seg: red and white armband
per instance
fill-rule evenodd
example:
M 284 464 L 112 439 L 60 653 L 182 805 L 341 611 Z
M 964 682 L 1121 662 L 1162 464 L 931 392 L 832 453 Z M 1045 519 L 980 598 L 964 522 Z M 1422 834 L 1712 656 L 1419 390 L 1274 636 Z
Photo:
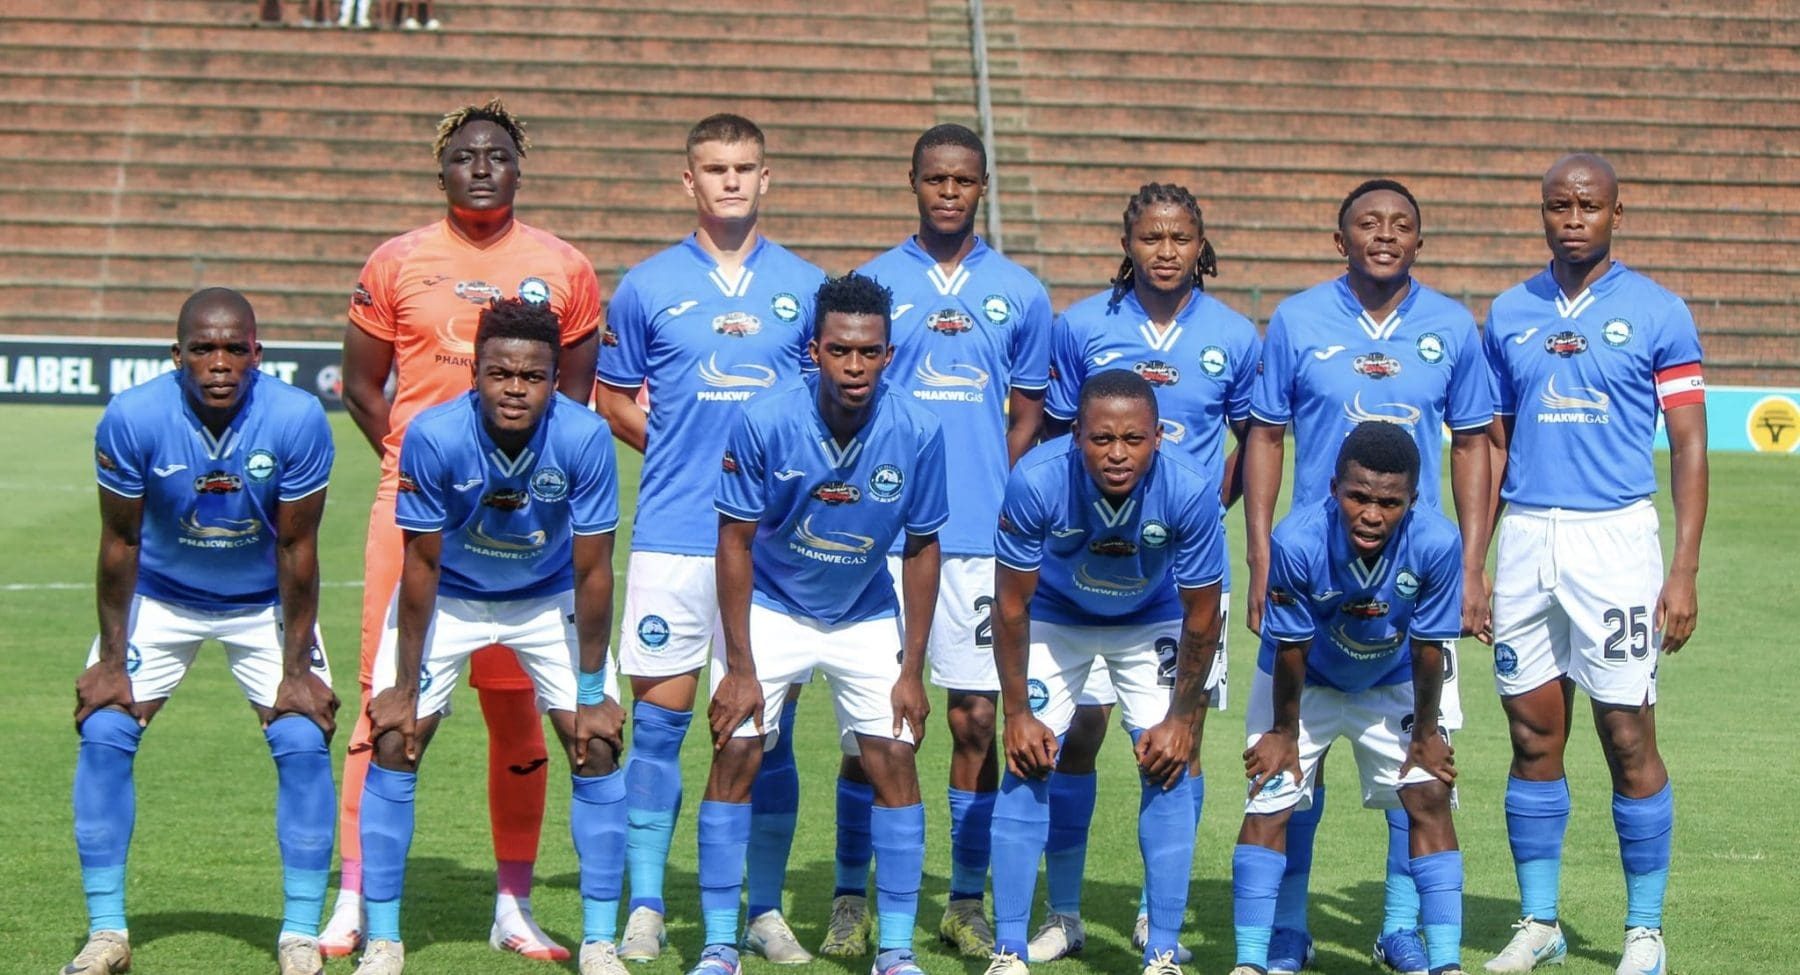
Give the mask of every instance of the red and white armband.
M 1656 372 L 1655 377 L 1657 394 L 1660 405 L 1665 412 L 1673 408 L 1690 405 L 1703 405 L 1705 400 L 1705 383 L 1700 362 L 1692 362 L 1666 368 Z

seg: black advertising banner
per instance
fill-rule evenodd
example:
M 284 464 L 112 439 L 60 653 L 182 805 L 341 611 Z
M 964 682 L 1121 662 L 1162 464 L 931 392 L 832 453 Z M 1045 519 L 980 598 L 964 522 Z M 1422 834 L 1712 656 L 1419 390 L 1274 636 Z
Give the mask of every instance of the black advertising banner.
M 0 403 L 53 403 L 103 405 L 120 392 L 174 369 L 169 340 L 0 335 Z M 327 342 L 265 342 L 260 370 L 317 395 L 327 409 L 341 409 L 341 345 Z

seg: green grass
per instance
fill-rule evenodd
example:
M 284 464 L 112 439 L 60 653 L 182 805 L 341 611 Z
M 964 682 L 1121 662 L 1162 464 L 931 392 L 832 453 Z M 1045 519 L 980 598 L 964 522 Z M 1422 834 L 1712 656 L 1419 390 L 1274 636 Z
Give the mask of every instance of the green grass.
M 1702 621 L 1695 641 L 1661 666 L 1661 745 L 1677 782 L 1678 826 L 1667 919 L 1676 972 L 1781 971 L 1800 840 L 1789 819 L 1800 763 L 1784 738 L 1796 682 L 1785 639 L 1800 592 L 1800 526 L 1794 510 L 1800 459 L 1723 455 L 1713 458 L 1712 501 L 1701 579 Z M 10 459 L 0 479 L 0 588 L 0 605 L 0 742 L 0 823 L 6 824 L 0 881 L 0 972 L 53 972 L 76 950 L 85 925 L 68 798 L 75 754 L 71 688 L 95 629 L 91 583 L 97 534 L 89 444 L 97 409 L 8 406 L 0 417 L 0 452 Z M 274 772 L 255 722 L 217 655 L 206 654 L 148 734 L 137 766 L 138 819 L 128 888 L 137 971 L 148 972 L 272 972 L 280 876 L 273 828 Z M 435 741 L 422 783 L 404 923 L 413 972 L 545 972 L 551 967 L 493 953 L 484 945 L 491 907 L 491 859 L 484 794 L 484 732 L 469 691 L 459 691 L 458 712 Z M 1467 864 L 1465 961 L 1474 969 L 1505 941 L 1517 908 L 1501 808 L 1508 750 L 1485 654 L 1465 650 L 1467 729 L 1457 738 L 1461 801 L 1458 823 Z M 1569 758 L 1575 803 L 1564 872 L 1563 919 L 1571 942 L 1570 975 L 1612 972 L 1619 948 L 1623 895 L 1600 751 L 1581 720 Z M 1384 829 L 1379 815 L 1337 799 L 1320 830 L 1311 910 L 1321 972 L 1363 972 L 1380 917 Z M 1141 870 L 1135 845 L 1135 785 L 1122 735 L 1108 741 L 1085 890 L 1090 944 L 1083 958 L 1044 966 L 1045 972 L 1136 971 L 1127 943 Z M 1242 703 L 1211 721 L 1204 749 L 1211 786 L 1196 855 L 1186 939 L 1198 956 L 1190 972 L 1224 972 L 1232 965 L 1229 868 L 1240 806 Z M 348 721 L 354 702 L 361 543 L 376 465 L 341 414 L 334 418 L 342 447 L 325 525 L 323 623 Z M 803 700 L 797 736 L 804 804 L 790 872 L 788 912 L 804 942 L 817 943 L 830 900 L 836 746 L 829 708 L 815 688 Z M 982 963 L 946 955 L 932 938 L 947 882 L 946 732 L 936 719 L 919 759 L 930 821 L 919 945 L 933 975 L 981 972 Z M 672 949 L 644 975 L 677 975 L 698 951 L 693 812 L 707 766 L 706 740 L 693 734 L 683 755 L 689 796 L 668 872 Z M 562 780 L 554 776 L 535 903 L 540 922 L 567 944 L 579 938 L 579 905 Z M 1233 684 L 1247 693 L 1253 662 L 1249 634 L 1234 629 Z M 1353 782 L 1348 749 L 1336 749 L 1330 781 Z M 865 962 L 820 961 L 818 972 L 860 972 Z M 1241 523 L 1232 524 L 1235 564 L 1241 565 Z M 635 459 L 626 460 L 626 482 L 635 483 Z

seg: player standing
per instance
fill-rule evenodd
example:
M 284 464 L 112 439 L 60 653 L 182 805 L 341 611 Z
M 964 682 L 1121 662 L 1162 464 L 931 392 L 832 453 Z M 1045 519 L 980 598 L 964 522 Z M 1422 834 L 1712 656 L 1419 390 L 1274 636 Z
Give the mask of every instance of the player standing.
M 947 690 L 946 716 L 953 742 L 948 789 L 952 852 L 949 897 L 938 935 L 967 956 L 988 957 L 993 935 L 982 905 L 987 884 L 992 813 L 998 782 L 994 705 L 999 688 L 992 657 L 993 531 L 1009 467 L 1036 441 L 1041 420 L 1052 318 L 1048 294 L 1031 273 L 994 250 L 973 233 L 977 212 L 988 181 L 985 147 L 973 130 L 950 123 L 926 130 L 914 143 L 909 180 L 919 209 L 918 233 L 859 269 L 894 292 L 891 382 L 941 421 L 946 445 L 946 477 L 959 488 L 950 521 L 939 535 L 943 561 L 929 653 L 931 682 Z M 856 757 L 846 755 L 838 782 L 838 879 L 823 954 L 856 956 L 866 951 L 869 926 L 866 902 L 872 789 Z M 899 575 L 899 545 L 890 552 L 890 573 Z
M 1280 491 L 1285 427 L 1291 422 L 1295 436 L 1294 512 L 1309 510 L 1326 500 L 1336 457 L 1346 435 L 1360 422 L 1377 420 L 1398 424 L 1412 436 L 1421 460 L 1418 490 L 1425 507 L 1441 511 L 1439 462 L 1443 429 L 1451 429 L 1451 485 L 1462 541 L 1462 624 L 1464 633 L 1480 633 L 1486 621 L 1483 575 L 1488 530 L 1489 459 L 1484 435 L 1493 418 L 1492 394 L 1473 319 L 1463 306 L 1419 282 L 1410 272 L 1424 241 L 1419 206 L 1404 184 L 1377 178 L 1354 187 L 1340 206 L 1334 242 L 1346 262 L 1346 273 L 1284 300 L 1272 316 L 1251 404 L 1252 422 L 1244 463 L 1247 552 L 1252 577 L 1247 611 L 1253 631 L 1261 625 L 1273 512 Z M 1318 783 L 1310 807 L 1298 809 L 1288 824 L 1287 857 L 1268 968 L 1272 974 L 1299 971 L 1312 955 L 1306 907 L 1314 835 L 1324 807 L 1324 784 Z M 1427 971 L 1427 956 L 1418 930 L 1419 896 L 1407 872 L 1411 858 L 1406 816 L 1390 808 L 1385 913 L 1375 958 L 1393 971 L 1414 975 Z M 1453 646 L 1447 648 L 1441 723 L 1450 732 L 1462 726 Z
M 853 273 L 824 283 L 816 294 L 817 327 L 809 348 L 820 370 L 748 404 L 726 444 L 715 502 L 718 509 L 717 587 L 727 669 L 708 711 L 715 751 L 698 825 L 700 894 L 706 946 L 690 975 L 736 975 L 739 892 L 751 829 L 751 783 L 764 756 L 765 735 L 789 735 L 778 723 L 786 687 L 816 668 L 828 677 L 841 735 L 853 734 L 874 792 L 870 831 L 874 851 L 878 942 L 873 975 L 921 975 L 911 945 L 924 855 L 924 814 L 914 759 L 929 709 L 921 678 L 939 577 L 939 531 L 948 520 L 942 432 L 936 419 L 880 382 L 893 354 L 888 334 L 892 293 L 869 278 Z M 897 601 L 884 554 L 903 529 L 907 539 L 901 558 L 903 600 Z
M 176 370 L 120 394 L 108 404 L 95 434 L 95 455 L 101 514 L 97 601 L 99 633 L 76 685 L 79 746 L 73 789 L 75 833 L 90 924 L 88 943 L 62 971 L 67 975 L 109 975 L 129 969 L 131 959 L 125 913 L 125 867 L 135 817 L 134 762 L 141 737 L 209 638 L 223 644 L 235 678 L 261 721 L 278 774 L 276 832 L 282 860 L 285 903 L 276 953 L 281 975 L 313 975 L 322 969 L 317 937 L 330 864 L 333 792 L 328 744 L 338 704 L 316 628 L 318 589 L 317 539 L 334 452 L 328 423 L 316 397 L 257 371 L 262 352 L 250 303 L 235 291 L 212 287 L 192 294 L 181 307 L 172 354 Z
M 439 124 L 434 149 L 447 206 L 446 218 L 385 242 L 368 258 L 351 301 L 344 345 L 344 403 L 350 415 L 381 459 L 381 478 L 370 517 L 365 553 L 360 681 L 366 698 L 346 759 L 340 825 L 343 866 L 340 895 L 320 945 L 327 956 L 349 955 L 362 938 L 359 805 L 371 753 L 366 708 L 370 671 L 403 563 L 402 536 L 394 521 L 399 447 L 407 425 L 416 413 L 467 392 L 478 316 L 492 298 L 510 296 L 549 304 L 564 329 L 557 373 L 560 392 L 585 404 L 591 392 L 599 321 L 599 288 L 590 262 L 570 244 L 515 219 L 513 206 L 528 143 L 521 122 L 497 99 L 448 113 Z M 469 682 L 476 688 L 489 734 L 488 796 L 497 865 L 497 893 L 490 945 L 542 960 L 564 960 L 569 952 L 549 939 L 534 922 L 529 901 L 548 778 L 542 722 L 534 704 L 531 682 L 511 654 L 499 647 L 474 654 Z M 392 372 L 395 386 L 391 403 L 383 391 Z
M 743 403 L 800 371 L 812 325 L 812 299 L 825 274 L 758 231 L 759 202 L 769 183 L 764 134 L 751 120 L 719 113 L 701 120 L 688 132 L 683 183 L 698 213 L 695 233 L 628 271 L 607 311 L 608 334 L 599 358 L 598 406 L 621 441 L 644 454 L 620 635 L 620 670 L 632 680 L 634 741 L 627 765 L 631 907 L 620 955 L 630 961 L 654 960 L 664 944 L 663 875 L 682 795 L 680 748 L 692 716 L 700 669 L 713 657 L 715 684 L 724 671 L 715 580 L 716 516 L 695 500 L 711 496 L 716 482 L 708 458 L 718 455 Z M 804 964 L 812 957 L 796 940 L 779 909 L 800 795 L 791 744 L 792 700 L 780 717 L 785 731 L 765 759 L 753 793 L 748 945 L 779 964 Z M 652 405 L 648 418 L 635 397 L 646 383 Z
M 1328 748 L 1339 735 L 1352 740 L 1366 807 L 1400 809 L 1408 821 L 1409 873 L 1418 886 L 1430 975 L 1460 975 L 1463 866 L 1451 815 L 1454 769 L 1449 737 L 1439 724 L 1446 646 L 1460 632 L 1464 549 L 1456 527 L 1430 506 L 1418 506 L 1422 453 L 1408 432 L 1385 420 L 1358 423 L 1340 443 L 1329 498 L 1293 509 L 1271 535 L 1262 644 L 1248 712 L 1248 747 L 1243 756 L 1251 789 L 1232 867 L 1238 975 L 1267 973 L 1278 893 L 1283 882 L 1290 815 L 1312 801 L 1317 772 Z
M 1121 246 L 1125 253 L 1110 289 L 1080 301 L 1064 311 L 1053 351 L 1053 381 L 1047 398 L 1048 428 L 1064 430 L 1075 415 L 1079 391 L 1088 376 L 1107 368 L 1129 368 L 1150 383 L 1155 392 L 1164 447 L 1181 455 L 1220 485 L 1219 504 L 1228 508 L 1240 494 L 1239 459 L 1262 341 L 1251 322 L 1204 292 L 1203 277 L 1217 274 L 1217 257 L 1205 233 L 1200 204 L 1184 186 L 1152 183 L 1143 185 L 1125 206 Z M 1090 671 L 1049 783 L 1051 825 L 1045 856 L 1050 913 L 1030 943 L 1030 960 L 1047 961 L 1082 949 L 1086 931 L 1079 914 L 1088 835 L 1096 799 L 1094 759 L 1104 739 L 1109 714 L 1116 697 L 1106 665 Z M 1225 708 L 1225 627 L 1220 624 L 1218 653 L 1207 683 L 1210 707 Z M 1198 822 L 1204 796 L 1204 776 L 1197 760 L 1187 781 Z M 1132 944 L 1143 950 L 1148 936 L 1147 899 L 1141 898 Z M 1227 569 L 1218 606 L 1226 613 L 1230 582 Z M 1185 963 L 1190 955 L 1181 947 L 1176 960 Z M 1238 442 L 1227 446 L 1227 430 Z
M 1662 923 L 1673 827 L 1672 788 L 1654 736 L 1658 655 L 1677 652 L 1693 633 L 1697 616 L 1696 575 L 1709 491 L 1702 355 L 1693 319 L 1682 299 L 1611 258 L 1611 239 L 1624 212 L 1614 169 L 1598 155 L 1574 154 L 1557 161 L 1542 178 L 1542 220 L 1552 259 L 1548 268 L 1495 299 L 1484 344 L 1497 381 L 1499 408 L 1493 434 L 1503 468 L 1492 625 L 1496 682 L 1510 724 L 1513 758 L 1504 807 L 1522 903 L 1518 932 L 1486 970 L 1516 973 L 1563 960 L 1567 948 L 1556 918 L 1561 852 L 1571 802 L 1563 764 L 1577 686 L 1588 695 L 1613 785 L 1612 809 L 1626 880 L 1627 906 L 1621 975 L 1666 971 Z M 1673 563 L 1664 579 L 1654 494 L 1653 446 L 1659 408 L 1668 434 L 1676 533 Z
M 618 768 L 624 714 L 613 694 L 607 647 L 611 624 L 613 532 L 618 519 L 616 474 L 609 430 L 585 405 L 555 392 L 563 335 L 555 314 L 542 302 L 495 300 L 480 316 L 475 341 L 474 391 L 421 413 L 410 423 L 400 452 L 396 520 L 405 537 L 404 567 L 374 667 L 369 713 L 376 755 L 367 776 L 362 815 L 368 942 L 356 975 L 400 975 L 405 957 L 398 924 L 404 872 L 413 831 L 417 770 L 468 658 L 496 643 L 516 655 L 570 758 L 573 792 L 569 823 L 579 861 L 584 933 L 579 962 L 582 975 L 624 975 L 613 944 L 623 872 L 625 782 Z

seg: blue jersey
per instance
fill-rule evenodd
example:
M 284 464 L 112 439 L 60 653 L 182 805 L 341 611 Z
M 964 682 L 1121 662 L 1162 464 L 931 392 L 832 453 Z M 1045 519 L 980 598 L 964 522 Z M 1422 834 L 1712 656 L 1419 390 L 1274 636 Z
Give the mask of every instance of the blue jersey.
M 1565 298 L 1549 269 L 1500 295 L 1491 306 L 1484 345 L 1497 385 L 1497 412 L 1515 417 L 1501 497 L 1509 503 L 1583 510 L 1609 510 L 1654 494 L 1653 442 L 1659 410 L 1658 372 L 1702 361 L 1694 320 L 1682 299 L 1616 261 L 1608 271 L 1574 299 Z M 1687 382 L 1699 383 L 1697 371 Z
M 1277 308 L 1269 324 L 1260 373 L 1252 395 L 1251 412 L 1259 421 L 1294 425 L 1295 450 L 1292 512 L 1308 509 L 1327 500 L 1341 442 L 1358 423 L 1377 419 L 1402 425 L 1411 433 L 1420 451 L 1419 501 L 1438 510 L 1443 427 L 1459 431 L 1485 428 L 1494 416 L 1492 392 L 1473 318 L 1463 306 L 1413 279 L 1407 295 L 1385 321 L 1375 322 L 1352 293 L 1344 276 L 1286 298 Z
M 1411 681 L 1411 639 L 1449 643 L 1461 634 L 1461 540 L 1456 526 L 1436 511 L 1416 505 L 1396 527 L 1373 567 L 1353 551 L 1336 500 L 1292 511 L 1272 532 L 1269 584 L 1258 664 L 1263 673 L 1272 673 L 1276 643 L 1310 641 L 1305 682 L 1348 692 Z
M 1228 423 L 1248 419 L 1261 344 L 1253 323 L 1206 293 L 1197 291 L 1167 332 L 1159 333 L 1133 293 L 1127 292 L 1115 306 L 1109 290 L 1089 297 L 1068 308 L 1061 317 L 1052 354 L 1054 376 L 1046 401 L 1046 412 L 1065 422 L 1075 418 L 1081 384 L 1092 374 L 1111 368 L 1131 368 L 1154 386 L 1166 450 L 1173 447 L 1191 460 L 1216 483 L 1222 479 Z
M 168 373 L 123 392 L 108 403 L 94 436 L 98 485 L 114 495 L 143 500 L 136 592 L 157 600 L 199 609 L 265 606 L 278 601 L 276 559 L 278 504 L 300 500 L 326 487 L 335 452 L 328 423 L 317 397 L 254 370 L 247 372 L 238 411 L 222 433 L 215 436 L 193 412 L 178 373 Z
M 495 601 L 541 597 L 567 591 L 573 587 L 572 536 L 612 533 L 618 521 L 616 470 L 609 429 L 604 420 L 572 399 L 555 393 L 528 444 L 510 458 L 491 441 L 481 418 L 478 395 L 472 392 L 419 414 L 406 431 L 399 460 L 396 523 L 404 530 L 442 533 L 439 593 L 456 598 Z
M 950 275 L 945 274 L 912 237 L 859 269 L 893 291 L 891 340 L 896 352 L 887 372 L 888 384 L 940 418 L 950 479 L 959 489 L 949 522 L 939 534 L 942 553 L 951 556 L 992 556 L 992 527 L 999 509 L 1008 467 L 1006 403 L 1011 389 L 1041 390 L 1049 383 L 1049 348 L 1052 313 L 1047 291 L 1032 274 L 976 238 L 973 249 Z
M 742 403 L 803 370 L 813 323 L 815 295 L 825 273 L 767 238 L 760 239 L 746 259 L 738 279 L 729 281 L 693 236 L 637 265 L 625 275 L 607 308 L 607 324 L 598 358 L 598 379 L 611 386 L 633 389 L 647 382 L 651 407 L 632 537 L 633 550 L 711 556 L 716 546 L 716 518 L 698 499 L 710 496 L 714 485 L 712 461 L 722 449 Z
M 1181 456 L 1160 451 L 1128 497 L 1116 505 L 1106 499 L 1085 468 L 1079 445 L 1068 434 L 1039 445 L 1020 460 L 1010 477 L 995 542 L 997 562 L 1019 571 L 1037 571 L 1040 579 L 1029 609 L 1034 620 L 1078 626 L 1133 625 L 1181 618 L 1183 612 L 1176 588 L 1198 588 L 1221 583 L 1226 566 L 1217 484 Z
M 817 409 L 818 377 L 811 373 L 747 404 L 723 451 L 715 498 L 717 511 L 734 519 L 758 522 L 752 549 L 754 603 L 791 615 L 833 625 L 896 615 L 897 603 L 884 555 L 898 534 L 932 535 L 948 522 L 943 438 L 938 420 L 883 384 L 865 425 L 848 444 L 839 445 L 828 431 Z

